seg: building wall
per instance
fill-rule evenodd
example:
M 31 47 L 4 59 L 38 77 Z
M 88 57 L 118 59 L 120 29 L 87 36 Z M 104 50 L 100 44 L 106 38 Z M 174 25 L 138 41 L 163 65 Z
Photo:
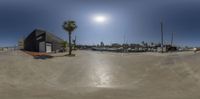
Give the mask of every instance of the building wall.
M 46 41 L 47 43 L 51 43 L 52 45 L 52 51 L 55 51 L 63 48 L 62 41 L 63 43 L 63 40 L 53 35 L 48 33 L 47 35 L 46 33 Z
M 37 33 L 36 31 L 36 37 L 35 35 L 36 40 L 36 44 L 35 48 L 36 46 L 36 51 L 39 52 L 39 43 L 41 42 L 45 42 L 46 40 L 46 36 L 45 32 L 41 33 Z
M 52 33 L 46 33 L 48 32 L 41 30 L 37 30 L 37 29 L 35 30 L 25 39 L 24 44 L 25 50 L 37 52 L 39 52 L 39 43 L 42 42 L 51 43 L 52 45 L 52 51 L 55 51 L 63 48 L 62 44 L 60 43 L 64 41 L 63 40 L 59 38 L 58 37 L 51 34 Z
M 36 40 L 34 31 L 25 39 L 24 44 L 24 49 L 28 51 L 37 51 L 36 48 Z

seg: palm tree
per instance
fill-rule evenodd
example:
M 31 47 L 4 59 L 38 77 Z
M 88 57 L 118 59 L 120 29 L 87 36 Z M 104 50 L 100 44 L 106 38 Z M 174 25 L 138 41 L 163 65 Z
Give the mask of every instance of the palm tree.
M 76 22 L 72 20 L 67 20 L 69 21 L 65 21 L 63 25 L 64 30 L 66 30 L 68 32 L 69 36 L 69 55 L 71 55 L 72 51 L 71 39 L 71 35 L 73 31 L 77 28 Z

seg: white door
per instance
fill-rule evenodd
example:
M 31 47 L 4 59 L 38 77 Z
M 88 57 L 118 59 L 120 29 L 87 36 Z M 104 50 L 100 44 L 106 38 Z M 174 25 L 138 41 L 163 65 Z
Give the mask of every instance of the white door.
M 40 42 L 39 45 L 39 52 L 45 52 L 45 42 Z
M 46 51 L 47 53 L 52 52 L 52 44 L 50 43 L 46 43 Z

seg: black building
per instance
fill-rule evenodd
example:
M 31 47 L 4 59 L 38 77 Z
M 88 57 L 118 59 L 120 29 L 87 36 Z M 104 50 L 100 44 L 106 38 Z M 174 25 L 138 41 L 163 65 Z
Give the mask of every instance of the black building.
M 49 52 L 58 51 L 62 49 L 63 49 L 63 45 L 62 44 L 63 40 L 56 36 L 55 36 L 52 34 L 40 29 L 35 29 L 24 41 L 24 49 L 28 51 L 41 52 Z

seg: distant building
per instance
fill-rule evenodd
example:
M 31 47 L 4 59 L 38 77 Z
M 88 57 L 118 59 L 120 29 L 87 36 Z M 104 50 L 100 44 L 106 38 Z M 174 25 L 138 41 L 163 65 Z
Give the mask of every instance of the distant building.
M 2 47 L 1 46 L 0 51 L 13 51 L 17 48 L 15 47 Z
M 63 40 L 56 36 L 55 36 L 52 34 L 43 30 L 39 29 L 35 29 L 24 41 L 24 49 L 28 51 L 41 52 L 49 52 L 58 51 L 63 49 L 63 45 L 62 42 L 65 42 Z
M 123 47 L 121 45 L 117 43 L 113 43 L 111 46 L 114 48 L 116 48 Z
M 23 48 L 24 50 L 24 39 L 23 38 L 19 40 L 18 43 L 18 48 L 22 50 Z
M 169 45 L 164 45 L 163 48 L 163 52 L 164 52 L 177 51 L 177 47 Z M 162 52 L 162 47 L 157 47 L 157 52 Z
M 0 51 L 3 51 L 3 48 L 0 48 Z

